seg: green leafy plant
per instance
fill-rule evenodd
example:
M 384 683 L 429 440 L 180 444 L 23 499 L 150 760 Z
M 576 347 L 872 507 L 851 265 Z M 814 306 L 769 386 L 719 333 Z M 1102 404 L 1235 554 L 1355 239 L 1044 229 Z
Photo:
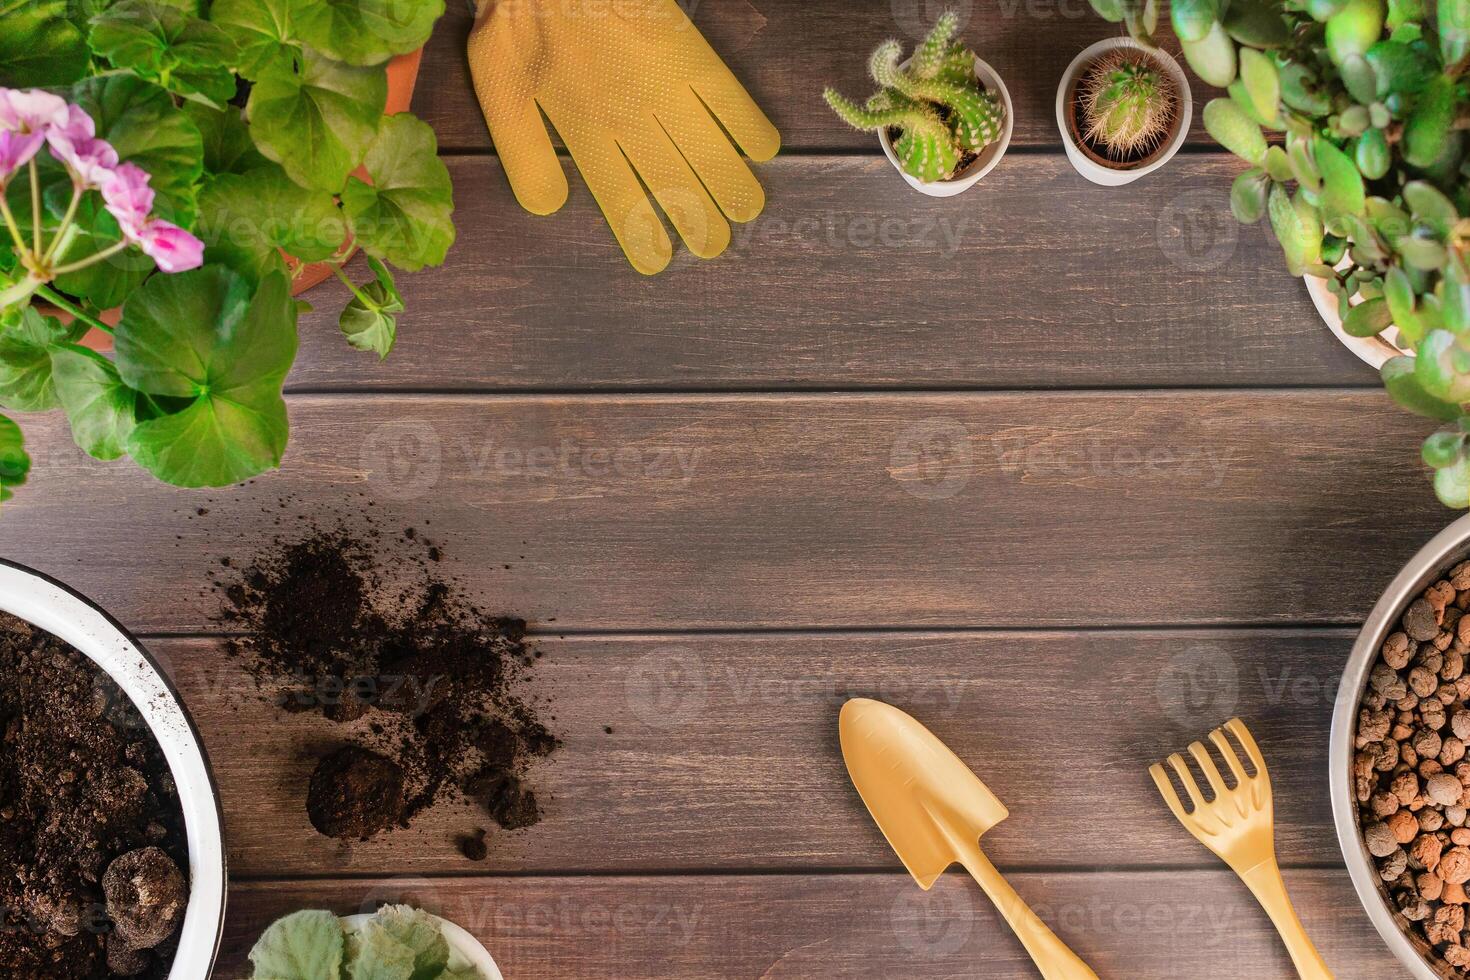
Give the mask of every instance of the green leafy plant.
M 1203 121 L 1212 137 L 1250 166 L 1233 181 L 1230 207 L 1242 223 L 1267 219 L 1292 273 L 1323 277 L 1340 301 L 1346 333 L 1366 338 L 1389 331 L 1399 346 L 1414 352 L 1388 360 L 1381 372 L 1386 388 L 1398 405 L 1454 427 L 1428 437 L 1422 451 L 1441 501 L 1452 507 L 1470 507 L 1470 180 L 1465 130 L 1470 127 L 1470 0 L 1175 0 L 1170 19 L 1189 63 L 1203 80 L 1229 92 L 1205 106 Z M 1149 40 L 1158 14 L 1152 0 L 1091 0 L 1106 19 L 1126 22 L 1141 40 Z
M 383 907 L 359 928 L 349 929 L 331 912 L 311 910 L 291 914 L 271 924 L 250 952 L 254 980 L 485 980 L 474 966 L 451 967 L 451 950 L 437 919 L 421 911 L 402 905 Z
M 279 465 L 289 433 L 282 387 L 297 350 L 295 282 L 309 264 L 326 263 L 353 293 L 338 322 L 349 344 L 385 357 L 394 345 L 403 304 L 392 270 L 411 272 L 442 263 L 455 237 L 451 181 L 428 126 L 406 113 L 385 116 L 388 60 L 421 47 L 444 7 L 441 0 L 0 0 L 0 407 L 15 412 L 63 410 L 79 447 L 101 460 L 128 457 L 163 481 L 186 487 L 230 485 Z M 14 420 L 0 416 L 0 502 L 27 479 L 31 467 Z M 373 279 L 355 284 L 342 269 L 356 249 L 367 254 Z M 80 343 L 89 329 L 115 334 L 110 358 Z
M 905 66 L 901 64 L 902 49 L 897 41 L 887 41 L 877 47 L 869 61 L 870 74 L 882 89 L 860 106 L 828 87 L 823 96 L 838 116 L 860 131 L 897 130 L 893 148 L 905 172 L 928 183 L 951 178 L 968 155 L 977 154 L 1001 135 L 1005 112 L 996 96 L 981 87 L 974 74 L 975 53 L 956 39 L 960 21 L 954 12 L 945 12 Z
M 1178 95 L 1170 79 L 1143 52 L 1121 49 L 1107 53 L 1089 65 L 1078 86 L 1084 138 L 1101 147 L 1115 160 L 1132 160 L 1152 152 L 1167 136 L 1178 105 Z

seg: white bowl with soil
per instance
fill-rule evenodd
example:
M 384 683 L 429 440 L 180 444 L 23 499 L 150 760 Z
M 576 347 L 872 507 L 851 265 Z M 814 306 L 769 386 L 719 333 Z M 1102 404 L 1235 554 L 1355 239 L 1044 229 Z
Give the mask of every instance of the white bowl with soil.
M 187 841 L 189 894 L 167 980 L 202 980 L 210 975 L 223 933 L 227 876 L 220 804 L 217 789 L 198 733 L 172 685 L 149 654 L 116 621 L 90 601 L 48 577 L 23 566 L 0 560 L 0 610 L 56 637 L 90 659 L 128 697 L 155 739 L 175 784 Z
M 1160 168 L 1178 152 L 1187 138 L 1192 119 L 1192 100 L 1188 79 L 1177 61 L 1164 51 L 1146 46 L 1128 37 L 1115 37 L 1100 41 L 1086 48 L 1075 57 L 1064 72 L 1056 96 L 1056 117 L 1068 160 L 1082 177 L 1102 186 L 1123 186 Z M 1095 140 L 1088 140 L 1081 122 L 1080 84 L 1088 69 L 1100 59 L 1119 51 L 1127 51 L 1143 59 L 1159 70 L 1173 87 L 1175 102 L 1166 135 L 1149 150 L 1125 156 L 1111 154 Z
M 1376 859 L 1369 849 L 1360 806 L 1376 807 L 1382 789 L 1375 788 L 1372 800 L 1364 804 L 1358 797 L 1354 767 L 1357 758 L 1360 710 L 1372 707 L 1364 702 L 1390 636 L 1401 633 L 1422 650 L 1427 644 L 1411 638 L 1405 616 L 1430 586 L 1448 578 L 1453 568 L 1470 559 L 1470 516 L 1464 516 L 1429 541 L 1391 581 L 1367 617 L 1350 654 L 1336 698 L 1328 757 L 1332 811 L 1340 847 L 1359 898 L 1382 939 L 1410 974 L 1418 980 L 1433 980 L 1470 975 L 1470 969 L 1453 970 L 1423 936 L 1411 932 L 1415 926 L 1392 901 L 1380 872 L 1380 861 L 1395 860 L 1390 854 Z M 1417 815 L 1439 805 L 1426 778 Z M 1451 659 L 1463 662 L 1462 652 L 1452 657 L 1446 652 L 1441 660 L 1446 664 L 1434 682 L 1456 671 L 1446 663 Z M 1446 744 L 1463 725 L 1445 726 L 1441 742 Z M 1463 709 L 1463 696 L 1445 707 L 1451 717 Z M 1417 875 L 1412 847 L 1404 841 L 1410 860 L 1407 871 Z M 1369 810 L 1370 821 L 1391 821 L 1392 815 L 1379 817 L 1380 810 Z M 1413 611 L 1414 618 L 1425 619 L 1423 606 Z M 1448 819 L 1441 829 L 1449 832 L 1457 827 Z M 1406 667 L 1411 669 L 1417 654 L 1406 657 Z M 1427 705 L 1436 696 L 1431 694 L 1421 700 Z M 1386 707 L 1391 712 L 1397 709 L 1392 701 Z M 1453 772 L 1458 762 L 1443 768 Z M 1374 687 L 1380 698 L 1383 689 Z
M 910 186 L 931 197 L 947 198 L 958 195 L 971 188 L 999 164 L 1013 138 L 1014 110 L 1010 94 L 1000 77 L 990 65 L 977 56 L 974 62 L 975 77 L 985 91 L 995 94 L 1002 105 L 1004 116 L 999 137 L 981 150 L 974 159 L 964 164 L 950 179 L 939 181 L 923 181 L 904 170 L 894 150 L 893 141 L 887 129 L 878 132 L 880 144 L 888 160 Z

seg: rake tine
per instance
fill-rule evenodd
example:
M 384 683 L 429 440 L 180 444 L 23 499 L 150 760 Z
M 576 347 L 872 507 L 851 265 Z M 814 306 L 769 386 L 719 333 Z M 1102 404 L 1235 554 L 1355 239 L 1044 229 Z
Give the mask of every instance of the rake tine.
M 1236 736 L 1245 750 L 1258 775 L 1267 772 L 1265 760 L 1255 740 L 1243 722 L 1238 718 L 1232 718 L 1226 723 L 1225 727 Z
M 1209 734 L 1209 738 L 1219 751 L 1234 775 L 1238 788 L 1248 782 L 1249 778 L 1243 766 L 1240 762 L 1235 748 L 1228 740 L 1221 729 L 1214 729 Z
M 1189 751 L 1205 775 L 1214 795 L 1214 801 L 1218 802 L 1229 795 L 1230 791 L 1226 786 L 1223 778 L 1209 752 L 1201 742 L 1195 741 L 1188 746 Z
M 1202 811 L 1206 805 L 1201 792 L 1197 783 L 1181 755 L 1174 753 L 1166 759 L 1184 786 L 1194 806 L 1196 812 Z
M 1182 802 L 1167 775 L 1162 765 L 1156 763 L 1150 767 L 1149 772 L 1166 803 L 1171 811 L 1180 822 L 1187 821 L 1188 815 L 1183 808 Z

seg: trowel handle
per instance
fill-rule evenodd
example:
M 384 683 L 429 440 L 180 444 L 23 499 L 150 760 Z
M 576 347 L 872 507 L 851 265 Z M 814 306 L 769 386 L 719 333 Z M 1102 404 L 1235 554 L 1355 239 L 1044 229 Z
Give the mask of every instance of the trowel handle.
M 990 898 L 1022 943 L 1045 980 L 1098 980 L 1096 974 L 1068 947 L 1050 929 L 1031 909 L 982 852 L 977 843 L 966 841 L 959 848 L 961 862 Z

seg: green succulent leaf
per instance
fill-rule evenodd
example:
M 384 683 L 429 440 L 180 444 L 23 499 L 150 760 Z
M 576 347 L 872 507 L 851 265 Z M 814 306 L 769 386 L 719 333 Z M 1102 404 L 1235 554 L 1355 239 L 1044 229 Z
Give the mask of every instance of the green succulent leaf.
M 1441 315 L 1444 327 L 1458 335 L 1470 334 L 1470 270 L 1466 269 L 1464 262 L 1452 256 L 1446 264 L 1442 282 Z
M 228 66 L 235 60 L 235 44 L 223 30 L 165 0 L 118 0 L 91 20 L 90 43 L 95 53 L 111 62 L 112 66 L 129 70 L 183 96 L 201 96 L 215 103 L 227 102 L 235 93 L 235 79 Z
M 456 234 L 451 219 L 453 208 L 451 179 L 443 162 L 438 158 L 436 141 L 432 128 L 409 114 L 384 116 L 364 162 L 371 184 L 352 176 L 342 195 L 343 207 L 351 223 L 355 240 L 371 255 L 382 258 L 409 272 L 442 263 Z
M 1200 41 L 1181 40 L 1181 47 L 1187 61 L 1204 82 L 1224 89 L 1235 79 L 1237 71 L 1236 45 L 1221 23 L 1214 22 L 1207 33 Z
M 295 13 L 308 4 L 308 0 L 213 0 L 209 14 L 210 20 L 234 41 L 237 50 L 236 69 L 246 78 L 257 81 L 271 74 L 290 75 L 294 70 L 295 61 L 299 54 L 300 42 L 294 28 Z
M 1369 129 L 1360 135 L 1353 144 L 1353 159 L 1361 175 L 1370 180 L 1380 179 L 1387 173 L 1391 163 L 1391 154 L 1385 135 L 1381 129 Z
M 1329 224 L 1336 215 L 1363 215 L 1366 205 L 1366 192 L 1362 176 L 1353 160 L 1331 141 L 1319 136 L 1314 143 L 1314 160 L 1322 178 L 1322 207 Z
M 1459 406 L 1434 397 L 1421 386 L 1417 377 L 1416 357 L 1401 354 L 1388 360 L 1379 371 L 1386 389 L 1396 404 L 1412 413 L 1428 418 L 1453 422 L 1460 414 Z
M 1232 213 L 1239 222 L 1246 224 L 1254 224 L 1262 218 L 1266 211 L 1267 198 L 1271 182 L 1270 177 L 1258 168 L 1253 168 L 1238 175 L 1232 183 L 1230 198 Z
M 195 232 L 206 243 L 205 261 L 223 263 L 257 284 L 273 272 L 285 272 L 281 251 L 308 262 L 329 259 L 343 246 L 347 233 L 345 220 L 330 192 L 309 190 L 289 180 L 279 166 L 268 162 L 245 174 L 223 174 L 210 180 L 199 196 L 200 217 Z
M 1441 431 L 1427 437 L 1421 449 L 1421 455 L 1424 462 L 1434 468 L 1443 468 L 1455 464 L 1460 457 L 1464 447 L 1465 435 L 1459 432 Z
M 1276 118 L 1279 109 L 1281 92 L 1279 76 L 1275 64 L 1270 57 L 1248 46 L 1239 52 L 1239 78 L 1250 97 L 1251 103 L 1259 117 L 1268 120 Z
M 115 366 L 103 356 L 80 348 L 63 348 L 53 351 L 52 358 L 56 390 L 69 421 L 74 441 L 86 453 L 100 460 L 115 460 L 125 455 L 129 438 L 135 425 L 137 413 L 137 393 L 122 381 Z
M 1450 466 L 1436 470 L 1433 480 L 1433 485 L 1437 496 L 1441 502 L 1447 506 L 1463 510 L 1470 505 L 1470 460 L 1461 459 Z
M 1400 238 L 1393 244 L 1406 263 L 1413 268 L 1423 271 L 1430 271 L 1438 269 L 1444 264 L 1446 253 L 1444 246 L 1438 242 L 1431 239 L 1411 235 Z
M 288 75 L 270 74 L 255 83 L 246 110 L 258 148 L 268 157 L 280 164 L 297 184 L 338 194 L 344 186 L 348 176 L 362 161 L 377 132 L 386 98 L 385 69 L 345 66 L 307 48 L 301 69 Z
M 1374 71 L 1377 85 L 1377 94 L 1380 98 L 1391 94 L 1410 95 L 1416 94 L 1424 89 L 1435 75 L 1435 67 L 1419 46 L 1393 40 L 1381 40 L 1373 45 L 1366 54 L 1365 58 Z
M 1268 0 L 1230 0 L 1222 19 L 1223 26 L 1230 37 L 1241 44 L 1254 48 L 1269 49 L 1283 46 L 1290 38 L 1290 31 L 1281 13 L 1281 6 Z
M 1262 165 L 1268 148 L 1260 126 L 1246 116 L 1239 106 L 1227 98 L 1216 98 L 1207 103 L 1203 114 L 1204 124 L 1211 137 L 1226 149 L 1253 165 Z
M 29 412 L 50 410 L 58 405 L 53 378 L 51 351 L 54 346 L 77 339 L 83 331 L 79 327 L 63 325 L 57 318 L 43 315 L 33 307 L 28 306 L 7 313 L 0 323 L 0 406 L 16 411 Z
M 344 309 L 339 319 L 339 327 L 350 345 L 357 349 L 377 352 L 382 360 L 390 353 L 396 341 L 396 314 L 404 311 L 404 304 L 389 268 L 371 256 L 368 261 L 375 277 L 374 281 L 363 286 Z
M 1313 144 L 1309 139 L 1300 137 L 1293 133 L 1288 136 L 1286 147 L 1287 156 L 1291 166 L 1293 176 L 1303 188 L 1313 194 L 1320 192 L 1322 176 L 1313 154 Z
M 325 911 L 301 911 L 278 920 L 266 930 L 249 954 L 257 980 L 341 980 L 346 944 L 342 927 L 337 916 Z
M 411 52 L 424 45 L 435 22 L 444 12 L 444 0 L 318 0 L 301 6 L 296 17 L 296 31 L 306 43 L 338 60 L 356 65 L 373 65 L 386 61 L 390 56 Z
M 1431 330 L 1416 350 L 1415 377 L 1425 392 L 1442 401 L 1460 403 L 1470 400 L 1470 352 L 1460 347 L 1454 334 L 1446 330 Z
M 1272 180 L 1283 183 L 1295 179 L 1291 164 L 1283 147 L 1278 144 L 1271 144 L 1264 159 L 1264 168 Z
M 31 460 L 26 450 L 22 432 L 16 422 L 0 414 L 0 503 L 13 498 L 13 488 L 26 484 L 31 467 Z
M 1354 337 L 1369 337 L 1376 336 L 1392 324 L 1391 313 L 1385 300 L 1381 297 L 1367 300 L 1350 307 L 1346 315 L 1342 317 L 1344 331 Z
M 1278 66 L 1282 100 L 1290 107 L 1310 116 L 1324 116 L 1332 110 L 1332 104 L 1321 81 L 1311 69 L 1297 62 L 1286 61 Z
M 1434 186 L 1426 181 L 1412 181 L 1404 186 L 1402 193 L 1413 217 L 1416 221 L 1428 226 L 1441 238 L 1447 237 L 1459 219 L 1459 214 L 1453 202 Z
M 1403 135 L 1404 157 L 1412 165 L 1426 168 L 1435 164 L 1445 151 L 1454 117 L 1454 81 L 1440 75 L 1428 84 L 1406 122 Z
M 165 482 L 188 487 L 232 485 L 278 465 L 288 437 L 286 406 L 280 391 L 297 349 L 296 312 L 286 277 L 278 273 L 267 276 L 253 294 L 248 280 L 222 266 L 210 265 L 189 272 L 153 277 L 127 301 L 116 336 L 117 368 L 125 383 L 149 395 L 189 400 L 183 410 L 138 422 L 127 446 L 134 461 Z
M 68 18 L 68 0 L 0 0 L 0 85 L 11 87 L 55 86 L 69 84 L 81 78 L 87 70 L 89 57 L 85 36 L 79 26 Z
M 1385 273 L 1383 293 L 1389 308 L 1392 321 L 1411 345 L 1417 345 L 1426 332 L 1417 311 L 1417 297 L 1415 287 L 1408 275 L 1401 267 L 1393 266 Z
M 1217 0 L 1175 0 L 1171 5 L 1171 22 L 1176 34 L 1182 41 L 1200 42 L 1209 32 L 1213 24 L 1218 20 L 1219 8 Z
M 1325 43 L 1332 62 L 1339 66 L 1352 55 L 1364 55 L 1381 37 L 1386 12 L 1383 0 L 1349 0 L 1345 7 L 1327 20 L 1325 27 Z
M 1447 66 L 1455 65 L 1470 54 L 1470 0 L 1438 0 L 1435 25 L 1439 38 L 1442 63 Z
M 194 217 L 194 186 L 203 172 L 203 143 L 201 133 L 184 110 L 176 106 L 166 89 L 127 73 L 92 77 L 73 87 L 70 97 L 91 115 L 97 124 L 97 136 L 111 142 L 121 159 L 131 161 L 151 175 L 150 186 L 157 194 L 155 207 L 164 217 L 188 228 Z
M 1273 184 L 1268 195 L 1268 211 L 1273 231 L 1284 252 L 1289 270 L 1294 275 L 1302 275 L 1309 260 L 1313 257 L 1309 231 L 1285 187 L 1280 184 Z
M 1352 98 L 1364 106 L 1374 103 L 1378 96 L 1378 84 L 1376 74 L 1370 63 L 1364 55 L 1352 54 L 1347 57 L 1339 67 L 1339 75 Z

